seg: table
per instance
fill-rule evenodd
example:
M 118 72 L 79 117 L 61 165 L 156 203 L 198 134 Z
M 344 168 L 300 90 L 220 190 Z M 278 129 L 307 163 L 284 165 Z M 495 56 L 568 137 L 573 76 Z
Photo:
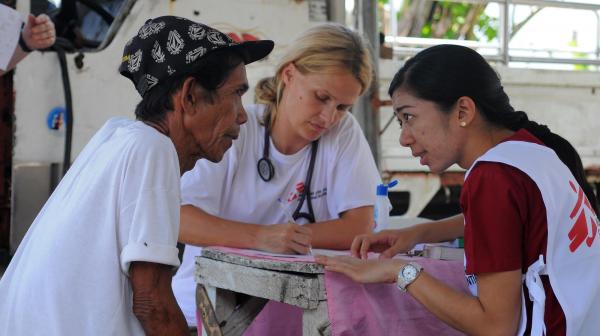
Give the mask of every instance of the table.
M 303 336 L 331 335 L 328 315 L 323 266 L 312 263 L 293 261 L 279 261 L 259 259 L 228 253 L 212 248 L 203 248 L 201 256 L 196 257 L 195 280 L 197 284 L 196 295 L 197 310 L 200 314 L 204 325 L 203 335 L 216 336 L 239 336 L 245 331 L 267 302 L 273 300 L 303 308 Z
M 359 284 L 338 273 L 325 273 L 322 266 L 312 263 L 312 258 L 305 256 L 278 256 L 258 251 L 218 247 L 204 249 L 201 256 L 197 257 L 195 271 L 197 310 L 206 329 L 203 335 L 241 335 L 253 321 L 269 300 L 285 303 L 279 307 L 268 306 L 268 314 L 258 318 L 251 331 L 259 334 L 283 329 L 294 330 L 301 327 L 303 335 L 353 334 L 358 335 L 374 334 L 381 335 L 403 334 L 410 335 L 464 335 L 439 319 L 411 296 L 401 293 L 394 284 Z M 424 266 L 428 273 L 458 291 L 470 295 L 464 275 L 464 265 L 462 260 L 447 261 L 415 256 L 400 256 L 407 261 L 414 260 Z M 347 255 L 347 251 L 318 250 L 317 254 L 332 255 Z M 288 309 L 292 309 L 294 318 L 286 319 Z M 273 320 L 268 320 L 273 316 L 278 316 Z M 301 313 L 302 321 L 297 319 Z M 328 286 L 325 290 L 325 278 Z

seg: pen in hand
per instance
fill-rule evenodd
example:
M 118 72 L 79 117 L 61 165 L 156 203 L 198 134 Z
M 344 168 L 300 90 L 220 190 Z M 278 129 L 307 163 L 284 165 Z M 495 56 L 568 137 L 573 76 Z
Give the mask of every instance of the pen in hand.
M 278 198 L 277 201 L 285 216 L 288 223 L 293 224 L 297 224 L 295 220 L 289 210 L 284 203 L 281 198 Z M 311 245 L 309 244 L 308 248 L 309 250 L 308 255 L 313 255 Z

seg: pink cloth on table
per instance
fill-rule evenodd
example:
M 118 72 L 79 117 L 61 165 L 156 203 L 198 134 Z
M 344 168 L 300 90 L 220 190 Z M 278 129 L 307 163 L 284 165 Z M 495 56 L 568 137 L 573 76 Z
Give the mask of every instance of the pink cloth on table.
M 214 246 L 210 248 L 218 250 L 223 252 L 235 254 L 250 257 L 256 259 L 264 259 L 269 260 L 291 262 L 295 262 L 314 263 L 314 257 L 310 255 L 290 255 L 290 257 L 271 255 L 267 252 L 263 252 L 255 250 L 242 249 L 226 247 Z
M 427 310 L 409 294 L 403 293 L 393 284 L 360 284 L 355 282 L 341 273 L 326 271 L 325 279 L 328 301 L 328 311 L 333 335 L 338 336 L 363 335 L 434 335 L 438 336 L 447 335 L 462 335 L 462 333 L 454 329 L 440 320 Z M 462 292 L 469 293 L 464 274 L 463 262 L 457 261 L 446 261 L 422 258 L 409 258 L 413 260 L 419 262 L 427 273 Z
M 434 335 L 439 336 L 463 334 L 453 329 L 433 315 L 411 296 L 398 290 L 394 284 L 358 284 L 342 274 L 325 271 L 325 282 L 328 300 L 328 312 L 333 336 L 368 335 Z M 302 336 L 302 309 L 297 307 L 270 300 L 245 332 L 244 336 Z M 464 274 L 463 262 L 456 261 L 445 261 L 422 258 L 409 258 L 420 263 L 428 274 L 465 293 L 469 293 Z M 297 256 L 293 258 L 274 256 L 267 256 L 258 251 L 223 247 L 212 247 L 225 252 L 246 256 L 252 258 L 296 262 L 314 262 L 314 256 Z M 201 326 L 201 319 L 197 316 L 198 326 Z M 201 327 L 198 334 L 201 335 Z

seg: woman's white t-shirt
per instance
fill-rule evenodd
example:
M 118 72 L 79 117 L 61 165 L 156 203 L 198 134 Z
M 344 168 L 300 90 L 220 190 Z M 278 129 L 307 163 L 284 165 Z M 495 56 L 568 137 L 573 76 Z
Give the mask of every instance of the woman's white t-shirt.
M 198 161 L 193 169 L 182 176 L 182 204 L 195 206 L 213 215 L 230 220 L 267 225 L 287 222 L 286 216 L 277 200 L 282 199 L 290 214 L 294 212 L 298 204 L 299 194 L 303 190 L 311 155 L 311 144 L 294 154 L 286 156 L 277 150 L 271 140 L 269 153 L 276 172 L 273 179 L 267 183 L 258 176 L 257 162 L 263 155 L 265 129 L 261 122 L 264 111 L 264 105 L 246 106 L 249 121 L 241 127 L 240 136 L 218 164 L 204 160 Z M 310 189 L 314 214 L 317 222 L 340 218 L 340 214 L 350 209 L 375 204 L 375 190 L 381 179 L 368 144 L 360 127 L 352 114 L 348 114 L 320 138 Z M 172 284 L 175 295 L 189 325 L 196 325 L 195 308 L 194 256 L 200 255 L 201 247 L 186 245 L 182 264 L 174 278 Z M 308 212 L 306 200 L 301 212 Z M 305 219 L 299 219 L 297 223 L 306 224 Z

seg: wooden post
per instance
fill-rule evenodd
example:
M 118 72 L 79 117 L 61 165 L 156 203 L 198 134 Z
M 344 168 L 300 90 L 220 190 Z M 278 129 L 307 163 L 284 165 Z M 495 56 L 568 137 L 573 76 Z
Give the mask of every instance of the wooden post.
M 197 312 L 198 312 L 201 318 L 202 322 L 202 336 L 223 336 L 223 334 L 218 323 L 215 312 L 212 305 L 209 295 L 205 287 L 201 284 L 197 284 L 196 293 Z M 212 289 L 214 290 L 214 286 Z
M 327 301 L 323 300 L 325 301 L 320 301 L 318 307 L 315 309 L 305 309 L 303 313 L 303 336 L 327 336 L 331 335 L 331 328 L 329 319 L 328 314 L 327 305 Z

